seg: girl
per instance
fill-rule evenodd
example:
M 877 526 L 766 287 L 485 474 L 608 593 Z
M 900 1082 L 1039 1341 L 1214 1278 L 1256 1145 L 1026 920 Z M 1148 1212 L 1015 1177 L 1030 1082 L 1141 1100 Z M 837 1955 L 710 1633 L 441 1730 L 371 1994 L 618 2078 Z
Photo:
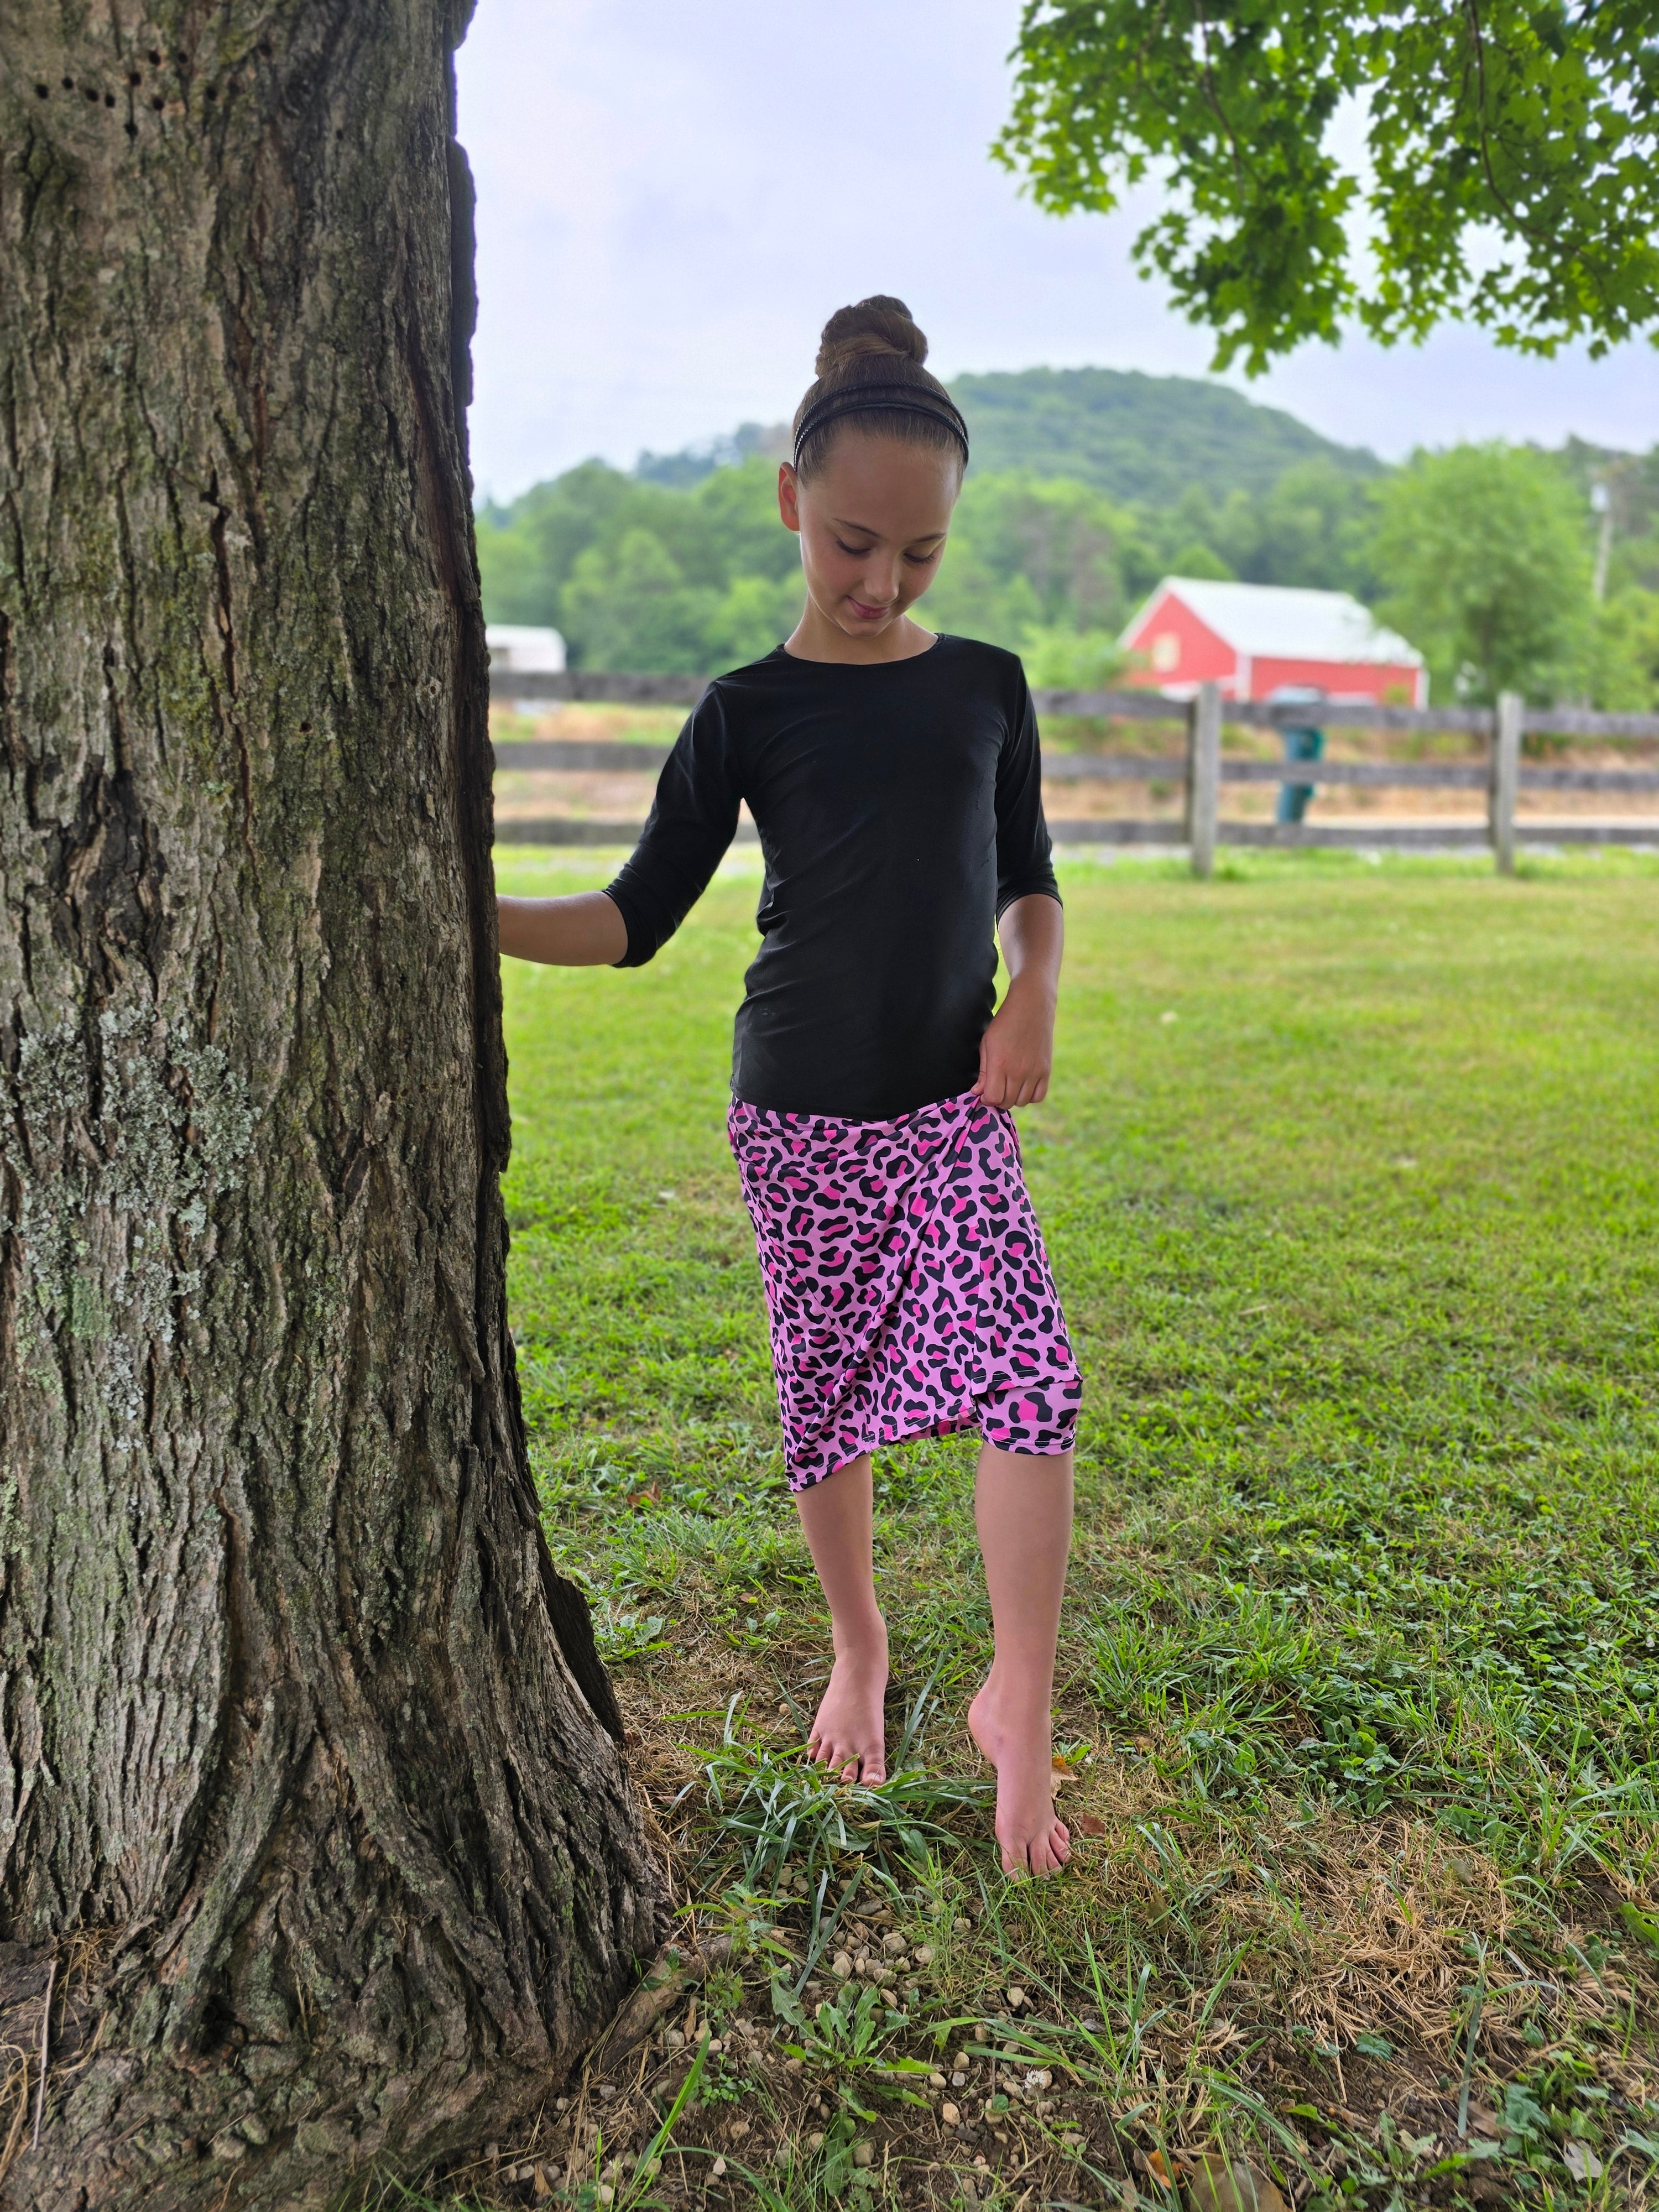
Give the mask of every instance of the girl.
M 1051 1794 L 1051 1698 L 1073 1507 L 1073 1437 L 1081 1385 L 1023 1176 L 1010 1109 L 1044 1098 L 1049 1075 L 1063 923 L 1041 804 L 1037 730 L 1019 661 L 1007 652 L 920 629 L 907 613 L 936 575 L 969 453 L 965 424 L 942 385 L 925 370 L 926 341 L 900 301 L 877 296 L 830 317 L 777 488 L 781 520 L 800 537 L 805 611 L 785 645 L 709 686 L 666 763 L 639 847 L 606 893 L 499 902 L 502 954 L 548 963 L 639 965 L 655 955 L 707 886 L 748 801 L 765 857 L 758 951 L 737 1018 L 730 1134 L 764 1273 L 789 1484 L 831 1614 L 835 1663 L 808 1741 L 812 1755 L 841 1779 L 883 1782 L 888 1645 L 872 1573 L 872 1449 L 974 1425 L 981 1432 L 975 1507 L 994 1625 L 995 1660 L 968 1714 L 971 1733 L 998 1774 L 997 1835 L 1007 1873 L 1052 1874 L 1070 1855 Z M 997 935 L 1011 981 L 994 1012 Z

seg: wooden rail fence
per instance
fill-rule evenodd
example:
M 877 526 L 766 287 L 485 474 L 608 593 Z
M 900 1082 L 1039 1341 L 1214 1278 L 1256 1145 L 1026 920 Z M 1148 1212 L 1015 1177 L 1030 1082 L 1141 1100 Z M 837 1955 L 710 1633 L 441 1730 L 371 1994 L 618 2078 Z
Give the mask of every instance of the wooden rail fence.
M 1659 812 L 1608 822 L 1562 820 L 1535 827 L 1516 814 L 1521 793 L 1557 791 L 1659 795 L 1659 769 L 1540 767 L 1524 763 L 1522 740 L 1529 734 L 1585 742 L 1659 740 L 1659 714 L 1607 714 L 1575 709 L 1528 708 L 1516 694 L 1504 694 L 1495 708 L 1403 708 L 1349 701 L 1290 705 L 1223 702 L 1218 686 L 1204 684 L 1188 703 L 1144 690 L 1034 690 L 1038 715 L 1105 718 L 1176 725 L 1184 732 L 1182 750 L 1167 754 L 1050 752 L 1043 762 L 1048 783 L 1108 780 L 1170 783 L 1185 792 L 1182 821 L 1085 817 L 1049 820 L 1056 844 L 1185 844 L 1196 876 L 1212 874 L 1218 845 L 1421 849 L 1490 846 L 1500 872 L 1512 872 L 1519 845 L 1529 838 L 1550 843 L 1659 845 Z M 1486 799 L 1485 823 L 1393 823 L 1372 826 L 1223 820 L 1219 803 L 1222 785 L 1260 783 L 1480 791 Z M 1365 728 L 1404 735 L 1452 732 L 1485 739 L 1486 758 L 1462 763 L 1279 761 L 1228 757 L 1222 750 L 1223 719 L 1238 726 Z M 694 706 L 708 685 L 697 678 L 579 671 L 562 673 L 501 673 L 497 688 L 512 700 Z M 669 749 L 647 744 L 538 740 L 504 744 L 496 765 L 530 771 L 657 771 Z M 547 816 L 498 821 L 499 842 L 631 845 L 643 823 Z

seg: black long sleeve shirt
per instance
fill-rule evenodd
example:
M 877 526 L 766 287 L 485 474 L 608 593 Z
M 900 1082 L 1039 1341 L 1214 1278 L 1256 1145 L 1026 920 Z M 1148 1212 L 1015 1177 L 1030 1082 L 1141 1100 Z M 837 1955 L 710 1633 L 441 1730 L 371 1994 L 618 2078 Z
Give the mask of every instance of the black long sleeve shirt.
M 757 923 L 764 942 L 750 969 L 735 1028 L 733 1091 L 760 1108 L 887 1121 L 969 1089 L 976 1078 L 980 1039 L 994 1008 L 995 922 L 1007 904 L 1033 892 L 1059 898 L 1042 806 L 1038 737 L 1028 688 L 1017 656 L 984 644 L 941 635 L 923 653 L 892 663 L 809 662 L 778 648 L 760 661 L 715 680 L 687 722 L 662 774 L 640 843 L 609 890 L 628 927 L 627 967 L 649 961 L 702 894 L 736 831 L 740 800 L 750 805 L 766 864 Z

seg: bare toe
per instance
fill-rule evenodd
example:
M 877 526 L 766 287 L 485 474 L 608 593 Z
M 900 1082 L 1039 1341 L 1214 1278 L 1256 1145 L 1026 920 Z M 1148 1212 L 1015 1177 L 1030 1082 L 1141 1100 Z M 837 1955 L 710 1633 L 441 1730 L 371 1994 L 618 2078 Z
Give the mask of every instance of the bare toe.
M 886 1682 L 885 1647 L 872 1653 L 849 1654 L 836 1659 L 808 1739 L 808 1752 L 830 1778 L 840 1784 L 874 1786 L 885 1778 L 883 1700 Z
M 1030 1850 L 1030 1863 L 1034 1873 L 1043 1875 L 1059 1872 L 1069 1860 L 1069 1849 L 1057 1826 L 1048 1836 L 1035 1840 Z
M 849 1755 L 845 1748 L 831 1738 L 820 1738 L 811 1748 L 812 1761 L 824 1771 L 827 1778 L 841 1779 Z

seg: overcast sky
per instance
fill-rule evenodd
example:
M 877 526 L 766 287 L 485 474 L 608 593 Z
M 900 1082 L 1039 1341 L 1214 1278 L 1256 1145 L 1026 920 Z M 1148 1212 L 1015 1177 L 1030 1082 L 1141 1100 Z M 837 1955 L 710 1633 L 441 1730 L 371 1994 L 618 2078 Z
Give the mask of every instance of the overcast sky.
M 787 416 L 809 379 L 817 330 L 833 307 L 878 289 L 902 295 L 929 336 L 939 374 L 1085 364 L 1201 375 L 1211 348 L 1130 268 L 1128 216 L 1052 218 L 1036 212 L 986 150 L 1006 114 L 1018 0 L 482 0 L 459 60 L 462 130 L 478 185 L 479 319 L 471 446 L 479 489 L 505 497 L 593 453 L 629 466 L 641 448 L 670 451 L 753 421 Z M 1595 363 L 1581 354 L 1540 363 L 1506 354 L 1472 331 L 1449 331 L 1419 349 L 1310 346 L 1248 389 L 1337 439 L 1397 458 L 1416 444 L 1498 436 L 1556 443 L 1568 434 L 1642 449 L 1659 440 L 1659 356 L 1642 343 Z

